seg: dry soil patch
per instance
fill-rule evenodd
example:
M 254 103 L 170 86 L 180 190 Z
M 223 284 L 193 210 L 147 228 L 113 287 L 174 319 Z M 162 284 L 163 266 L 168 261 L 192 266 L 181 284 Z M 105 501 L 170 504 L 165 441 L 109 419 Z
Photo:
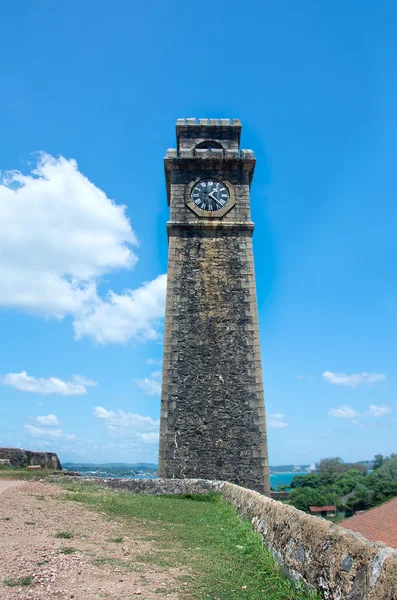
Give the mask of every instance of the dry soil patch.
M 23 485 L 25 484 L 25 482 L 19 481 L 14 481 L 0 480 L 0 494 L 8 489 L 8 488 Z
M 59 496 L 65 492 L 56 486 L 37 482 L 12 482 L 0 481 L 0 597 L 4 600 L 44 600 L 73 598 L 77 600 L 119 599 L 136 598 L 150 600 L 154 598 L 178 599 L 176 578 L 180 573 L 179 569 L 162 568 L 142 563 L 133 559 L 155 549 L 153 543 L 141 540 L 150 538 L 149 525 L 110 521 L 104 515 L 92 512 L 83 506 L 70 502 L 62 502 Z M 31 575 L 32 583 L 25 587 L 11 587 L 4 585 L 4 580 L 12 580 Z M 57 539 L 54 534 L 61 531 L 73 532 L 72 539 Z M 74 548 L 74 552 L 67 554 L 61 553 L 64 547 Z M 121 543 L 109 542 L 120 536 L 124 536 Z

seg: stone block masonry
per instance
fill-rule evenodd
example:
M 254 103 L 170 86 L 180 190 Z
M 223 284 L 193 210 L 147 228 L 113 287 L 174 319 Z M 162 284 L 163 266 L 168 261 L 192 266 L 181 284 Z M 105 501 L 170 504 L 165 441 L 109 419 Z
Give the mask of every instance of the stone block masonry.
M 165 494 L 192 494 L 214 492 L 219 492 L 227 502 L 234 506 L 240 516 L 250 520 L 255 531 L 261 535 L 263 543 L 271 552 L 286 575 L 296 581 L 303 581 L 308 589 L 317 590 L 324 600 L 397 600 L 397 551 L 379 542 L 371 542 L 358 533 L 354 533 L 323 519 L 308 515 L 294 508 L 250 490 L 226 482 L 195 479 L 175 479 L 139 480 L 84 478 L 73 478 L 75 482 L 91 483 L 115 490 L 154 495 Z
M 61 470 L 62 466 L 56 453 L 46 452 L 34 452 L 17 448 L 0 448 L 0 459 L 8 460 L 13 467 L 25 468 L 32 465 L 38 465 L 43 468 L 57 470 Z
M 177 262 L 169 272 L 168 297 L 168 324 L 164 348 L 165 378 L 163 392 L 166 396 L 163 406 L 167 416 L 163 432 L 162 459 L 167 477 L 202 477 L 213 479 L 222 474 L 223 478 L 263 491 L 263 477 L 267 454 L 261 434 L 264 427 L 263 391 L 259 342 L 250 230 L 237 232 L 222 228 L 209 232 L 205 229 L 182 232 L 170 236 L 170 260 Z
M 241 124 L 236 120 L 180 119 L 177 125 L 177 149 L 167 151 L 165 163 L 170 220 L 167 224 L 169 243 L 167 294 L 165 326 L 159 462 L 159 476 L 170 478 L 199 478 L 228 480 L 270 495 L 267 453 L 266 428 L 252 240 L 253 225 L 250 215 L 250 187 L 255 161 L 252 151 L 239 151 Z M 189 198 L 192 187 L 201 180 L 221 182 L 228 189 L 230 197 L 227 205 L 212 212 L 196 209 Z

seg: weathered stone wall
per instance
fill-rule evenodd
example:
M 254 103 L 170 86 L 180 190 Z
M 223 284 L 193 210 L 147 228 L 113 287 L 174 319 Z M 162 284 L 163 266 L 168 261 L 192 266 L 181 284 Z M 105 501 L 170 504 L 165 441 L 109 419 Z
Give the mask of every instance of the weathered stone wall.
M 271 494 L 271 498 L 275 500 L 288 500 L 290 496 L 290 492 L 284 491 L 272 491 Z
M 12 466 L 21 468 L 33 465 L 39 465 L 43 468 L 58 470 L 63 469 L 56 453 L 44 452 L 34 452 L 17 448 L 0 448 L 0 459 L 9 459 Z
M 170 204 L 168 277 L 164 345 L 159 463 L 159 477 L 224 479 L 270 495 L 267 455 L 267 445 L 257 305 L 252 246 L 253 224 L 250 217 L 250 183 L 255 164 L 252 151 L 248 160 L 237 156 L 241 124 L 187 124 L 177 125 L 178 147 L 174 158 L 165 160 Z M 187 207 L 189 184 L 200 177 L 227 181 L 236 204 L 221 219 L 210 216 L 200 217 Z M 217 140 L 226 148 L 235 148 L 236 156 L 231 159 L 194 158 L 195 143 L 205 139 Z M 182 157 L 179 150 L 183 148 L 187 154 Z
M 163 390 L 163 411 L 168 415 L 162 429 L 161 461 L 158 474 L 169 477 L 221 478 L 264 492 L 264 475 L 267 455 L 262 381 L 260 375 L 260 357 L 251 237 L 243 232 L 236 233 L 221 229 L 209 233 L 204 229 L 170 237 L 170 260 L 174 260 L 167 310 L 168 326 L 165 340 Z
M 327 600 L 397 600 L 397 552 L 383 544 L 370 542 L 360 535 L 349 531 L 320 518 L 308 515 L 292 507 L 265 497 L 251 490 L 244 489 L 226 482 L 222 489 L 223 497 L 234 506 L 239 514 L 251 520 L 254 530 L 261 534 L 263 542 L 276 558 L 285 573 L 295 580 L 303 579 L 308 586 L 321 592 L 323 598 Z
M 226 482 L 202 480 L 175 479 L 137 480 L 91 478 L 75 478 L 74 481 L 89 482 L 115 490 L 149 494 L 175 494 L 220 492 L 227 501 L 234 506 L 240 516 L 250 519 L 254 528 L 262 537 L 263 543 L 273 554 L 284 572 L 293 579 L 304 581 L 309 589 L 318 590 L 324 600 L 397 600 L 397 552 L 381 543 L 373 543 L 359 534 L 349 531 L 318 517 L 314 517 L 255 492 Z
M 181 494 L 204 494 L 210 492 L 220 492 L 225 482 L 200 479 L 129 479 L 109 478 L 89 477 L 81 476 L 79 477 L 70 477 L 71 480 L 78 483 L 88 483 L 108 488 L 117 491 L 122 491 L 134 493 L 140 493 L 148 495 Z

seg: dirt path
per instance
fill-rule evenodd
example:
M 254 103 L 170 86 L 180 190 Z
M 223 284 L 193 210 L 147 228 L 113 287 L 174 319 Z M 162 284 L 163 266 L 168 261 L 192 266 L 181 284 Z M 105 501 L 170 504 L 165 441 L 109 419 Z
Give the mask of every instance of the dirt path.
M 150 539 L 150 532 L 144 526 L 134 523 L 127 525 L 107 520 L 106 516 L 88 510 L 77 503 L 61 501 L 60 495 L 64 493 L 61 489 L 49 484 L 36 482 L 12 482 L 0 481 L 0 597 L 4 600 L 44 600 L 73 598 L 77 600 L 120 599 L 141 599 L 166 598 L 177 599 L 175 580 L 180 570 L 163 568 L 134 561 L 134 557 L 144 554 L 153 548 L 152 543 L 144 540 Z M 30 585 L 10 587 L 20 577 L 32 577 Z M 55 537 L 56 532 L 73 532 L 71 539 L 60 539 Z M 123 540 L 120 544 L 115 541 L 122 536 Z
M 0 480 L 0 494 L 5 491 L 9 488 L 11 487 L 15 487 L 26 484 L 24 483 L 26 482 L 18 481 L 8 481 Z

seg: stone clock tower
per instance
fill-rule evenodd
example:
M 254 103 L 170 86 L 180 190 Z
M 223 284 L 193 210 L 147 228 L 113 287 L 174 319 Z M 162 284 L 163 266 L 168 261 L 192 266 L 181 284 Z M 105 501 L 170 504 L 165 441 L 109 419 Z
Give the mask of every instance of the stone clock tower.
M 198 478 L 226 480 L 270 495 L 265 416 L 255 280 L 252 247 L 253 224 L 250 217 L 250 188 L 255 165 L 253 150 L 240 150 L 241 125 L 239 120 L 219 119 L 179 119 L 176 126 L 177 148 L 168 150 L 164 159 L 170 220 L 167 224 L 169 241 L 168 276 L 165 328 L 159 461 L 159 476 L 169 478 Z

